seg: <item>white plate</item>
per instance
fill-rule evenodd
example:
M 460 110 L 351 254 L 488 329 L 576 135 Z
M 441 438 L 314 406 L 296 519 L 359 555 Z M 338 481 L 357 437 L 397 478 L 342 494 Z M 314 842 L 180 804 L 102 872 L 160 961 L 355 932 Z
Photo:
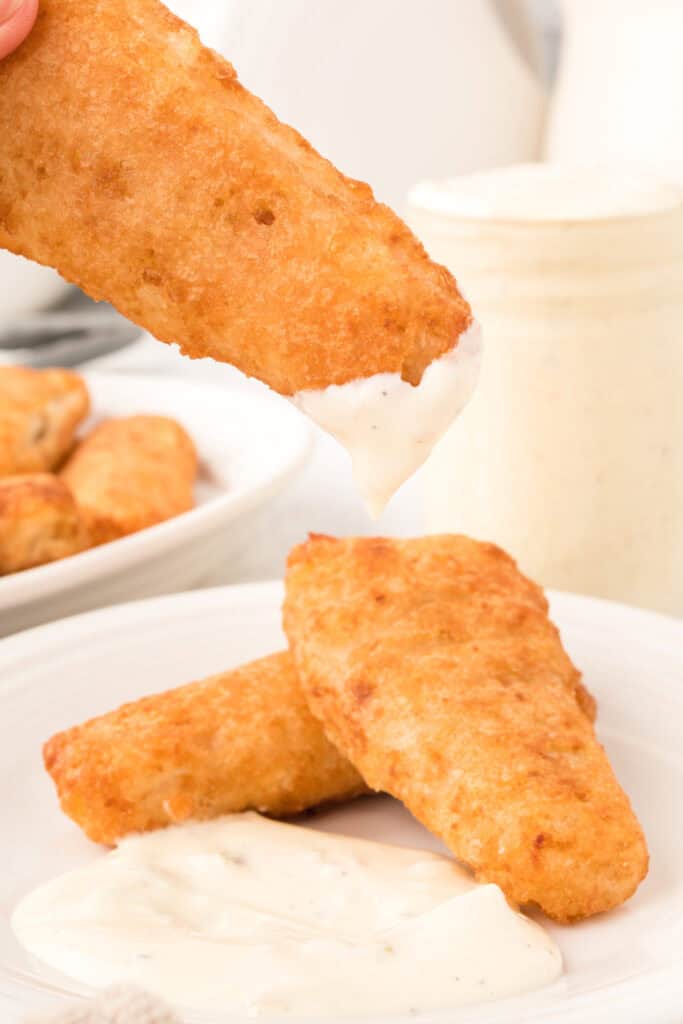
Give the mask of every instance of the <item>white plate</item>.
M 303 464 L 310 450 L 312 431 L 306 420 L 286 401 L 274 395 L 187 382 L 168 377 L 156 378 L 145 375 L 84 373 L 91 394 L 94 414 L 91 422 L 111 416 L 124 416 L 144 412 L 173 416 L 184 425 L 196 443 L 202 463 L 196 491 L 197 507 L 189 512 L 131 536 L 63 560 L 0 579 L 0 636 L 68 615 L 117 602 L 188 589 L 242 551 L 259 524 L 256 515 L 281 490 Z
M 280 626 L 281 585 L 269 583 L 201 591 L 112 608 L 35 630 L 0 643 L 0 836 L 0 1021 L 17 1024 L 27 1009 L 61 1005 L 65 994 L 85 991 L 29 959 L 18 946 L 10 930 L 9 917 L 17 901 L 36 884 L 102 854 L 59 811 L 51 783 L 41 768 L 40 746 L 55 731 L 132 699 L 220 670 L 268 652 L 284 644 Z M 675 620 L 592 599 L 557 595 L 552 606 L 568 648 L 600 702 L 599 733 L 646 829 L 652 858 L 650 876 L 633 899 L 620 910 L 573 927 L 549 926 L 564 952 L 567 973 L 558 983 L 530 996 L 424 1018 L 455 1024 L 613 1024 L 679 1024 L 683 1017 L 683 762 L 680 739 L 683 723 L 683 625 Z M 438 844 L 393 801 L 375 798 L 319 815 L 312 823 L 321 827 L 416 846 Z M 186 1024 L 204 1024 L 206 1017 L 189 1015 Z

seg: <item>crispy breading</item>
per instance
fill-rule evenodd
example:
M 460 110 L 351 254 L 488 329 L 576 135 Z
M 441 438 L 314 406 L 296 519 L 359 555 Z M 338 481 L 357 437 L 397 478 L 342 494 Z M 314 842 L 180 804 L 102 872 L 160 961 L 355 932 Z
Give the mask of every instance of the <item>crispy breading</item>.
M 22 571 L 75 554 L 87 548 L 90 542 L 87 530 L 73 497 L 65 484 L 52 474 L 33 474 L 0 478 L 0 575 Z
M 415 384 L 433 358 L 453 349 L 472 316 L 449 271 L 431 262 L 420 243 L 394 213 L 374 200 L 370 187 L 345 177 L 240 84 L 231 65 L 199 43 L 196 33 L 155 0 L 42 0 L 37 24 L 27 41 L 0 68 L 0 246 L 56 268 L 96 299 L 105 299 L 164 342 L 177 342 L 186 354 L 229 362 L 284 394 L 341 383 L 380 372 L 398 372 Z
M 563 649 L 541 589 L 520 574 L 511 558 L 494 546 L 454 535 L 410 540 L 312 538 L 290 554 L 284 623 L 304 691 L 330 740 L 350 759 L 370 786 L 394 795 L 483 880 L 497 883 L 515 904 L 537 903 L 550 917 L 567 922 L 618 906 L 632 894 L 647 871 L 648 858 L 644 835 L 593 731 L 578 673 Z
M 105 543 L 156 524 L 191 509 L 194 505 L 193 488 L 197 473 L 197 454 L 193 442 L 182 426 L 172 419 L 160 416 L 137 415 L 131 417 L 104 421 L 80 442 L 62 470 L 61 477 L 74 494 L 94 543 Z
M 75 430 L 88 414 L 90 402 L 86 384 L 79 375 L 71 371 L 58 369 L 40 370 L 16 366 L 0 366 L 0 477 L 13 474 L 39 473 L 54 469 L 68 452 L 73 442 Z
M 207 819 L 252 808 L 278 817 L 299 812 L 317 804 L 349 798 L 366 790 L 355 769 L 328 742 L 305 702 L 289 655 L 285 651 L 202 681 L 144 699 L 52 737 L 44 746 L 44 762 L 56 785 L 62 808 L 94 841 L 111 844 L 128 833 L 149 830 L 191 819 Z

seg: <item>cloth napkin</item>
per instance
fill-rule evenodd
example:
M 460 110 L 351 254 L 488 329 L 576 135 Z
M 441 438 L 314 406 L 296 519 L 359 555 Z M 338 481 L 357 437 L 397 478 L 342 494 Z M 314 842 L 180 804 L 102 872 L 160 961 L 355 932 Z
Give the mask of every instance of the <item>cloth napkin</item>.
M 27 1019 L 26 1024 L 181 1024 L 180 1019 L 159 1000 L 142 991 L 129 987 L 119 987 L 106 990 L 92 1002 L 85 1004 L 78 1004 L 54 1014 L 33 1016 Z

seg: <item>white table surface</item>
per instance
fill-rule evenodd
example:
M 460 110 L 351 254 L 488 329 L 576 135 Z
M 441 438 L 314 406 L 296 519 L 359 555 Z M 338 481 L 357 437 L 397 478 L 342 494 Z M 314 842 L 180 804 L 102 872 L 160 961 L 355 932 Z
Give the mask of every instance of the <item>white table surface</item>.
M 340 536 L 361 535 L 409 536 L 423 533 L 420 472 L 404 485 L 377 522 L 370 518 L 353 484 L 348 455 L 333 439 L 314 427 L 315 441 L 310 461 L 298 478 L 259 517 L 255 543 L 244 553 L 238 564 L 219 566 L 204 585 L 213 586 L 228 582 L 282 578 L 287 553 L 292 546 L 305 538 L 308 532 L 327 533 Z M 146 336 L 123 351 L 87 363 L 88 369 L 125 373 L 129 372 L 181 376 L 219 386 L 223 383 L 241 389 L 258 391 L 264 385 L 248 379 L 232 368 L 207 359 L 193 361 L 182 356 L 175 350 Z

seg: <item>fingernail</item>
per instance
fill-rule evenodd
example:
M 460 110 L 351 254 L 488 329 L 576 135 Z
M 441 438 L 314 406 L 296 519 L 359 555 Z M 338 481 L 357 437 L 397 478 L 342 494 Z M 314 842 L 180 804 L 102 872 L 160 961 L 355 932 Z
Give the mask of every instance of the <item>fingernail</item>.
M 24 6 L 25 0 L 0 0 L 0 25 L 12 19 L 23 6 Z

